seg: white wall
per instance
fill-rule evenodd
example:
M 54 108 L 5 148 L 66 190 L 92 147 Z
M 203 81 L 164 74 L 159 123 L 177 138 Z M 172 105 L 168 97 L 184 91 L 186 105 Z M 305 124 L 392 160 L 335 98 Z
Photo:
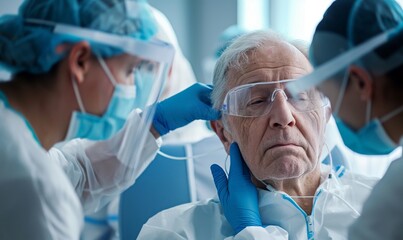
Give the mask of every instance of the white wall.
M 272 0 L 270 3 L 270 27 L 274 30 L 292 39 L 301 39 L 307 41 L 311 41 L 315 29 L 322 17 L 325 11 L 334 0 Z
M 18 8 L 22 1 L 23 0 L 0 0 L 0 15 L 7 14 L 13 14 L 17 13 Z
M 218 42 L 219 35 L 228 27 L 237 23 L 237 0 L 171 0 L 167 1 L 159 0 L 149 0 L 150 4 L 164 13 L 172 24 L 174 29 L 177 34 L 178 40 L 185 55 L 191 63 L 198 80 L 202 82 L 203 76 L 203 60 L 208 57 L 214 55 Z

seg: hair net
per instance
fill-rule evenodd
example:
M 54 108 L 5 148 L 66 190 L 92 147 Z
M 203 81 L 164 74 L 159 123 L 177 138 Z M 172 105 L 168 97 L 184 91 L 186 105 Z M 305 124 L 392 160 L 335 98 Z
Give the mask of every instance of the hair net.
M 63 52 L 57 51 L 57 46 L 63 43 L 70 42 L 75 42 L 85 40 L 71 35 L 53 33 L 52 28 L 58 24 L 64 24 L 101 31 L 113 34 L 127 36 L 142 40 L 146 40 L 152 37 L 156 31 L 155 23 L 146 0 L 26 0 L 21 6 L 17 15 L 7 15 L 0 17 L 0 64 L 11 72 L 15 73 L 23 71 L 33 73 L 44 73 L 49 71 L 53 65 L 63 58 Z M 92 49 L 93 53 L 103 57 L 109 57 L 122 53 L 122 51 L 112 47 L 89 41 Z
M 318 25 L 315 32 L 310 50 L 310 59 L 313 65 L 317 66 L 362 43 L 383 32 L 397 27 L 403 23 L 403 13 L 401 7 L 393 0 L 335 0 L 325 13 L 323 19 Z M 376 74 L 383 74 L 393 69 L 402 64 L 402 59 L 403 49 L 401 43 L 403 40 L 403 31 L 399 33 L 387 42 L 365 56 L 356 63 L 361 65 Z M 333 48 L 329 48 L 330 44 Z

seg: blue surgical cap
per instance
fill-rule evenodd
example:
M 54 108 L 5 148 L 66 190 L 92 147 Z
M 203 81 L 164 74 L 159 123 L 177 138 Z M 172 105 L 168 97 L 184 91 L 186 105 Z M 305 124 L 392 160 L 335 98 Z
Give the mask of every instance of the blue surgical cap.
M 362 43 L 383 32 L 403 24 L 403 16 L 401 6 L 393 0 L 335 0 L 327 10 L 315 31 L 310 49 L 309 57 L 314 67 L 318 66 L 328 61 L 342 53 Z M 385 44 L 377 48 L 372 52 L 356 63 L 370 70 L 375 73 L 384 73 L 402 64 L 403 50 L 401 42 L 403 41 L 403 31 Z
M 144 40 L 148 40 L 156 33 L 157 29 L 149 6 L 145 0 L 26 0 L 20 7 L 17 15 L 5 15 L 0 18 L 0 64 L 13 73 L 21 72 L 38 73 L 46 73 L 58 62 L 64 57 L 64 53 L 56 52 L 57 46 L 63 43 L 74 43 L 84 40 L 70 35 L 56 34 L 52 32 L 52 26 L 48 24 L 32 24 L 32 19 L 37 22 L 52 23 L 53 25 L 62 24 L 72 25 L 78 27 L 100 31 L 117 35 L 132 37 L 136 39 Z M 93 53 L 103 57 L 110 57 L 122 53 L 122 51 L 112 47 L 89 41 Z

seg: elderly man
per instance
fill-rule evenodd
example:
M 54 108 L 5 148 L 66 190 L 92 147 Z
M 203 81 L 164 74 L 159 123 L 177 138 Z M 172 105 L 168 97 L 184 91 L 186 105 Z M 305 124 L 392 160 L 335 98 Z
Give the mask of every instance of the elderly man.
M 327 99 L 313 89 L 294 97 L 289 94 L 284 83 L 303 76 L 311 70 L 310 64 L 304 54 L 294 46 L 270 31 L 258 31 L 241 36 L 226 50 L 217 62 L 214 76 L 213 105 L 221 110 L 223 115 L 221 120 L 212 122 L 213 127 L 231 157 L 231 167 L 228 180 L 220 167 L 213 165 L 212 169 L 220 200 L 214 199 L 182 205 L 162 212 L 150 219 L 143 227 L 138 239 L 314 239 L 342 239 L 347 237 L 347 226 L 360 215 L 361 207 L 376 180 L 340 171 L 334 172 L 330 166 L 318 164 L 324 142 L 324 131 L 330 115 L 330 107 Z M 244 199 L 242 194 L 246 192 L 257 197 Z M 236 181 L 240 176 L 248 181 Z

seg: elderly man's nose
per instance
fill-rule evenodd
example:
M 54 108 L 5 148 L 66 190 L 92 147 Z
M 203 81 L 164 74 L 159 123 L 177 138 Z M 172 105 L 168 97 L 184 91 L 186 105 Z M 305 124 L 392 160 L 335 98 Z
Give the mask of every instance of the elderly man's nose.
M 290 127 L 294 126 L 296 122 L 286 98 L 285 95 L 279 94 L 278 95 L 275 99 L 274 99 L 271 111 L 270 112 L 270 126 L 273 128 L 284 128 L 288 126 Z

